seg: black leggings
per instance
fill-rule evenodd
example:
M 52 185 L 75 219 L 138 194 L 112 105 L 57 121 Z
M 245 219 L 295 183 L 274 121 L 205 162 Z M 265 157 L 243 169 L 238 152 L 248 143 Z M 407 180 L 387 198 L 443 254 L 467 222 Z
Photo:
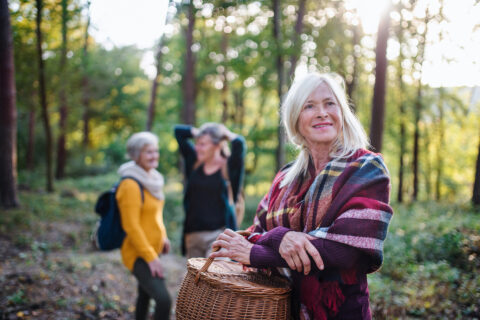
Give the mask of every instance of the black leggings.
M 143 320 L 148 316 L 150 298 L 154 299 L 156 304 L 154 318 L 156 320 L 168 320 L 170 315 L 171 301 L 165 282 L 165 279 L 152 276 L 149 266 L 143 259 L 139 258 L 135 261 L 133 272 L 134 275 L 138 281 L 138 296 L 136 304 L 135 318 Z

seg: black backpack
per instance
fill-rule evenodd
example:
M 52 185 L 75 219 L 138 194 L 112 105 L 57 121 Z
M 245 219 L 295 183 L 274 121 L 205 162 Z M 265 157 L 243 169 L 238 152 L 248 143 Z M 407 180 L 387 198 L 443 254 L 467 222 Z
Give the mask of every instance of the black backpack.
M 101 217 L 93 236 L 97 248 L 104 251 L 107 251 L 120 248 L 125 237 L 125 232 L 122 227 L 120 214 L 115 195 L 120 182 L 126 179 L 132 179 L 139 185 L 143 204 L 144 198 L 143 185 L 136 179 L 129 176 L 124 176 L 111 189 L 101 194 L 97 200 L 95 207 L 95 212 Z

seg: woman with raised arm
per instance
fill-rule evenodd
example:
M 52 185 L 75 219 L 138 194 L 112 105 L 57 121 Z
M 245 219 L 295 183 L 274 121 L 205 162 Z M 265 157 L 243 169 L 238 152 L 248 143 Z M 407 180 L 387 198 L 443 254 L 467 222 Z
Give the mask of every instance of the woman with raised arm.
M 211 246 L 219 234 L 226 228 L 235 230 L 242 221 L 237 221 L 233 204 L 238 201 L 244 174 L 244 160 L 246 147 L 244 138 L 231 132 L 224 125 L 216 123 L 207 123 L 198 128 L 186 125 L 176 125 L 175 130 L 175 136 L 178 142 L 180 151 L 184 159 L 186 184 L 184 194 L 184 207 L 186 215 L 184 222 L 182 251 L 188 258 L 195 257 L 206 257 L 211 251 Z M 190 139 L 194 139 L 194 145 Z M 231 153 L 229 146 L 231 142 Z
M 138 294 L 135 313 L 135 319 L 146 319 L 149 312 L 149 302 L 152 297 L 155 301 L 155 307 L 154 320 L 169 319 L 171 303 L 170 297 L 166 287 L 164 271 L 160 259 L 161 253 L 168 253 L 170 246 L 163 220 L 164 195 L 163 190 L 164 180 L 162 175 L 157 170 L 159 157 L 158 138 L 150 132 L 140 132 L 132 135 L 127 142 L 127 154 L 132 161 L 125 163 L 119 168 L 118 172 L 122 178 L 116 193 L 116 197 L 121 218 L 122 226 L 126 234 L 121 249 L 123 263 L 133 274 L 138 282 Z
M 228 257 L 251 267 L 264 268 L 275 267 L 293 280 L 292 312 L 295 319 L 371 319 L 367 278 L 367 274 L 375 271 L 381 266 L 383 258 L 383 243 L 393 211 L 389 205 L 390 180 L 388 171 L 381 156 L 367 150 L 367 137 L 360 123 L 349 107 L 344 88 L 334 77 L 326 74 L 311 73 L 293 83 L 283 105 L 283 122 L 290 141 L 298 147 L 300 151 L 295 161 L 287 165 L 278 172 L 268 193 L 259 204 L 254 223 L 249 229 L 253 234 L 247 239 L 228 229 L 212 244 L 220 251 L 212 253 L 210 257 Z

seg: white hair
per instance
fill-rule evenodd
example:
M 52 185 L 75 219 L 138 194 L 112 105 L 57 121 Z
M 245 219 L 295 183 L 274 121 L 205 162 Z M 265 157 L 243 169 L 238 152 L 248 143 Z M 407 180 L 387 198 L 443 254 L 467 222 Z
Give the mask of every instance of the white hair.
M 361 148 L 367 148 L 369 145 L 368 138 L 360 122 L 350 108 L 345 91 L 343 79 L 339 75 L 333 74 L 308 73 L 300 78 L 296 78 L 289 90 L 282 107 L 282 112 L 283 124 L 285 128 L 289 139 L 300 151 L 292 166 L 288 171 L 281 184 L 282 187 L 291 183 L 297 178 L 303 175 L 307 172 L 310 156 L 310 152 L 307 147 L 306 141 L 300 133 L 298 126 L 298 120 L 304 104 L 307 99 L 310 95 L 320 84 L 325 83 L 331 89 L 339 104 L 341 111 L 341 131 L 332 145 L 330 151 L 330 157 L 335 158 L 343 158 L 351 156 L 357 150 Z
M 158 146 L 158 137 L 154 134 L 150 132 L 145 131 L 143 132 L 139 132 L 132 135 L 127 141 L 126 148 L 127 146 L 127 153 L 128 157 L 132 160 L 137 161 L 143 148 L 148 145 Z

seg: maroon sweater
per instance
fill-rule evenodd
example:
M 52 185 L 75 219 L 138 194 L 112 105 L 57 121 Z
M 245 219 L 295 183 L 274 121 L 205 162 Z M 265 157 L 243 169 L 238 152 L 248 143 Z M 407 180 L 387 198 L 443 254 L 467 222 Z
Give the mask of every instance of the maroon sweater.
M 322 272 L 327 273 L 332 269 L 338 269 L 340 268 L 349 269 L 360 266 L 366 259 L 358 249 L 339 243 L 320 238 L 312 241 L 312 243 L 318 250 L 324 262 L 324 271 L 319 271 L 312 259 L 311 261 L 312 269 L 310 276 L 319 276 Z M 288 267 L 288 263 L 279 255 L 279 247 L 285 233 L 292 230 L 284 227 L 276 227 L 265 234 L 256 242 L 252 248 L 250 255 L 251 266 L 257 268 L 282 267 Z M 369 307 L 369 296 L 366 272 L 357 276 L 357 283 L 350 285 L 341 285 L 341 288 L 345 295 L 346 299 L 340 307 L 338 314 L 333 319 L 371 319 L 371 313 Z M 292 270 L 292 275 L 294 286 L 293 294 L 294 302 L 299 294 L 300 290 L 298 286 L 304 274 Z M 297 318 L 299 313 L 298 307 L 294 303 L 292 310 L 292 315 Z

